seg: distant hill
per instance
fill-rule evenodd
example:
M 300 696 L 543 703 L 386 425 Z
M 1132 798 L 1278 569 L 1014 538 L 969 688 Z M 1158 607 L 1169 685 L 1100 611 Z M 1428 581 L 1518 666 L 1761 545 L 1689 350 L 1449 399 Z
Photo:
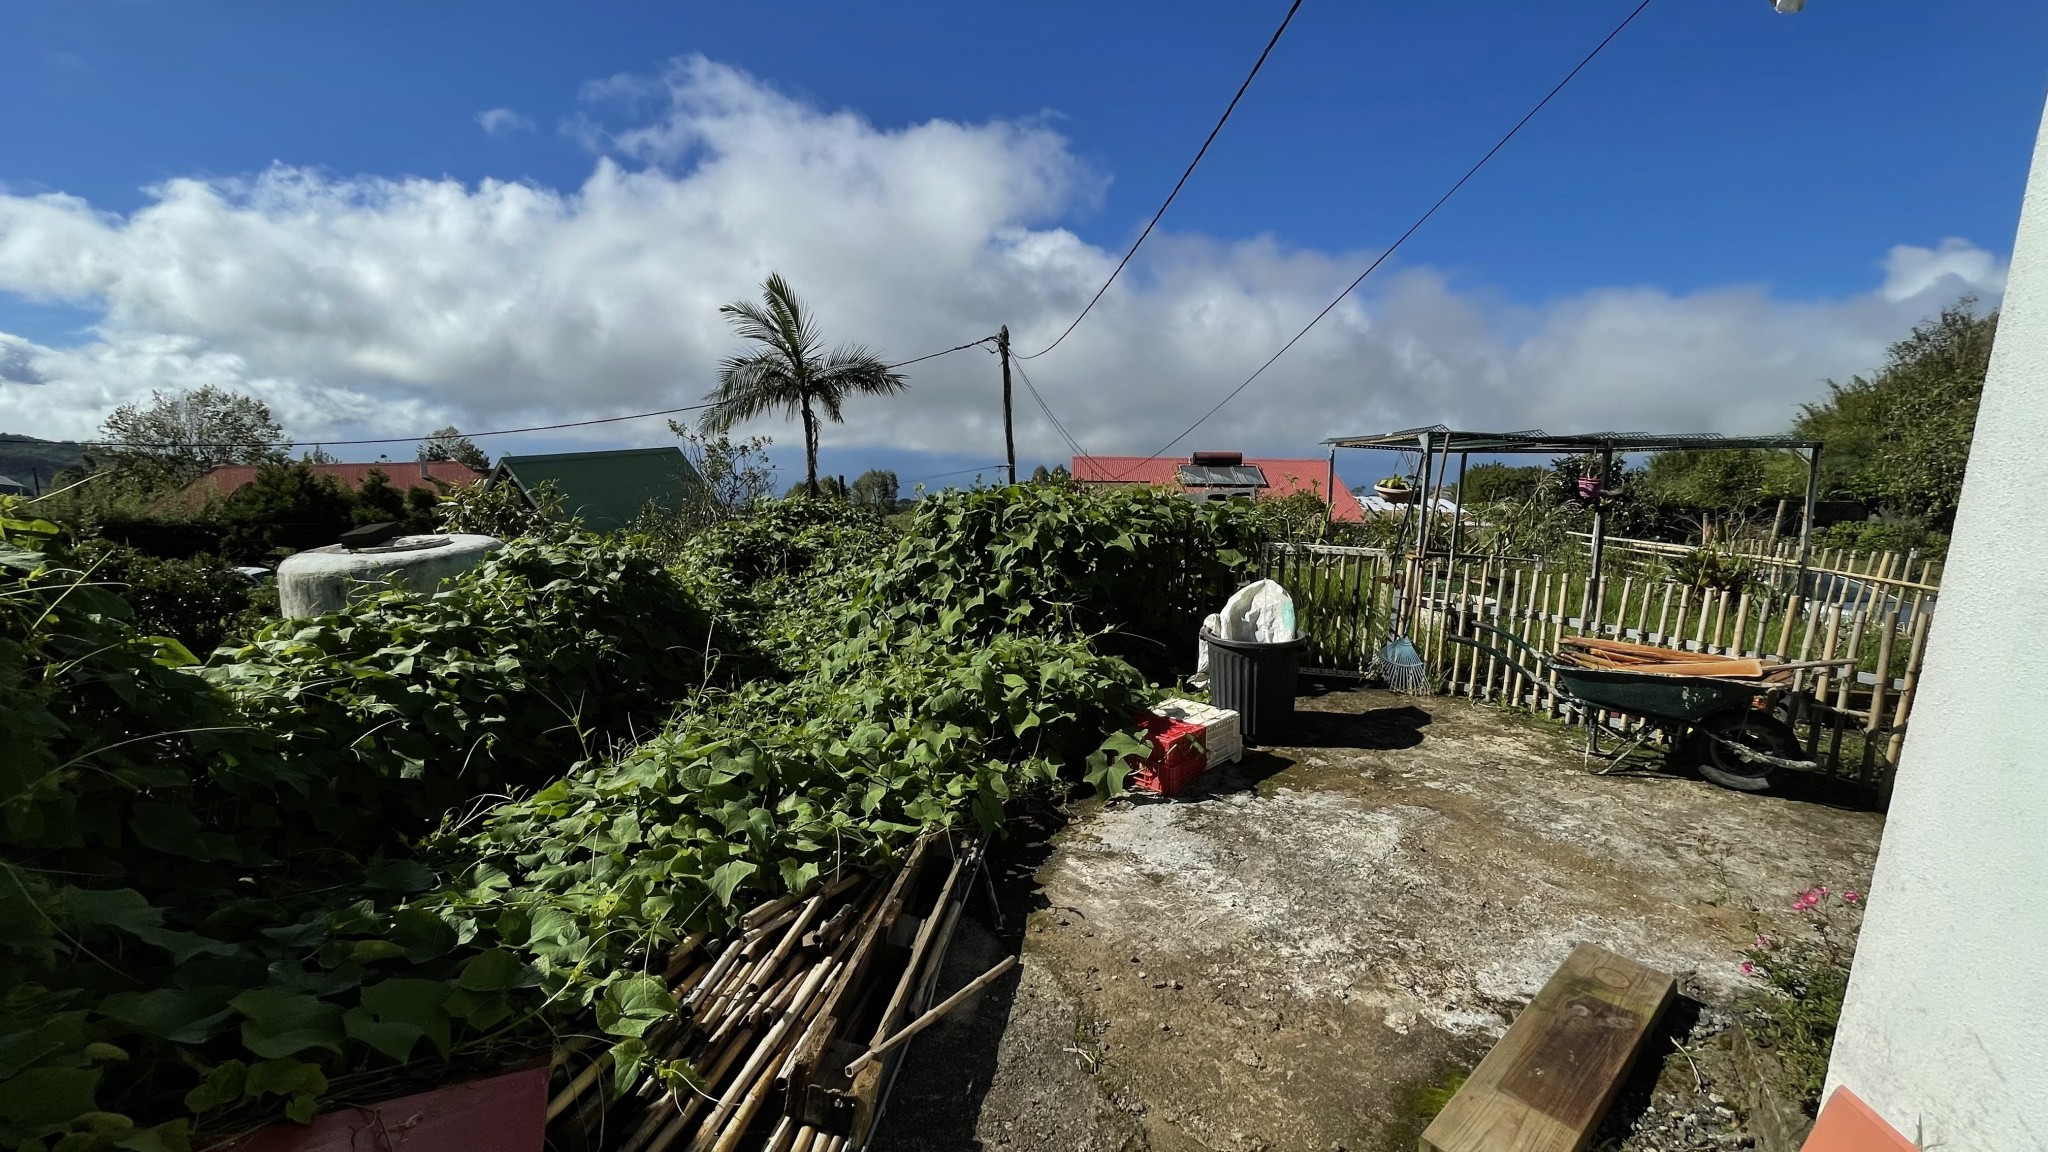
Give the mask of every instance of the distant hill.
M 75 442 L 46 440 L 19 434 L 0 433 L 0 474 L 32 487 L 39 483 L 46 491 L 56 472 L 79 462 L 85 447 Z

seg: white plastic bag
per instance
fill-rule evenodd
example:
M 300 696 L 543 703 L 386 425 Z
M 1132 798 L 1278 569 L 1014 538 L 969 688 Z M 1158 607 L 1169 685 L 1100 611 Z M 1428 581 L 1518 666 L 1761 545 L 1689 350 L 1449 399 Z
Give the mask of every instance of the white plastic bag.
M 1206 638 L 1198 635 L 1198 657 L 1196 674 L 1206 674 L 1209 661 L 1209 646 Z M 1217 635 L 1224 638 L 1222 616 L 1212 613 L 1204 619 L 1202 627 L 1204 633 Z
M 1223 627 L 1217 633 L 1225 639 L 1241 642 L 1275 643 L 1293 640 L 1296 635 L 1296 613 L 1291 596 L 1277 582 L 1262 580 L 1243 587 L 1230 598 L 1221 614 Z

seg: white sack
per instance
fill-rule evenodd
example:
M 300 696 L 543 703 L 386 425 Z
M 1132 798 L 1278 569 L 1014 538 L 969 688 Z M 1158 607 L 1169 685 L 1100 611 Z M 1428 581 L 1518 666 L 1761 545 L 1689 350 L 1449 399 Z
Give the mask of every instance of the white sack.
M 1230 598 L 1221 614 L 1223 627 L 1216 632 L 1221 638 L 1241 642 L 1277 643 L 1293 640 L 1296 636 L 1296 613 L 1291 596 L 1278 584 L 1269 580 L 1262 580 L 1243 587 Z

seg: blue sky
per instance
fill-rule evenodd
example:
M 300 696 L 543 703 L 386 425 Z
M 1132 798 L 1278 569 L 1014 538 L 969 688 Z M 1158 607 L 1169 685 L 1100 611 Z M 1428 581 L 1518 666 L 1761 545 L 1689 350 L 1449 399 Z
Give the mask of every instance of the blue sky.
M 418 418 L 482 427 L 584 417 L 695 399 L 722 344 L 712 322 L 672 334 L 673 380 L 661 377 L 661 348 L 634 343 L 661 298 L 631 231 L 658 228 L 680 308 L 743 293 L 762 268 L 790 265 L 834 332 L 910 356 L 952 330 L 967 340 L 999 322 L 1049 337 L 1157 204 L 1284 10 L 1284 4 L 1043 4 L 1009 14 L 942 4 L 643 5 L 89 3 L 10 6 L 0 13 L 0 69 L 12 114 L 1 119 L 0 324 L 36 370 L 0 380 L 0 421 L 11 431 L 76 432 L 94 404 L 222 374 L 276 400 L 299 436 L 411 432 Z M 1798 16 L 1775 15 L 1764 0 L 1659 0 L 1339 316 L 1332 333 L 1198 440 L 1306 455 L 1328 433 L 1496 412 L 1559 427 L 1615 418 L 1757 425 L 1871 359 L 1885 340 L 1963 289 L 1995 299 L 2048 73 L 2048 11 L 2038 4 L 1815 0 Z M 1091 319 L 1090 339 L 1033 364 L 1033 376 L 1085 444 L 1141 453 L 1176 430 L 1169 415 L 1224 392 L 1450 182 L 1631 7 L 1620 3 L 1341 4 L 1309 1 L 1133 275 L 1126 304 Z M 716 224 L 715 243 L 673 240 L 658 213 L 603 217 L 606 243 L 491 250 L 508 270 L 551 259 L 549 300 L 640 285 L 583 360 L 509 335 L 465 360 L 400 329 L 447 291 L 453 326 L 493 290 L 445 278 L 394 300 L 326 273 L 393 257 L 354 228 L 390 228 L 432 248 L 451 225 L 414 230 L 365 181 L 515 182 L 568 198 L 534 218 L 594 233 L 602 216 L 585 187 L 604 162 L 692 195 L 677 228 L 703 223 L 706 200 L 791 196 L 777 211 Z M 979 383 L 994 367 L 965 352 L 915 380 L 911 399 L 827 438 L 829 471 L 892 463 L 906 476 L 993 459 Z M 797 152 L 868 151 L 849 169 L 770 157 L 719 185 L 709 168 L 747 168 L 750 145 L 702 128 L 732 102 L 692 58 L 745 86 L 749 136 L 790 129 Z M 247 253 L 257 225 L 284 256 L 260 266 L 264 308 L 191 286 Z M 276 165 L 297 175 L 290 194 L 227 190 L 188 212 L 165 211 L 164 181 L 248 181 Z M 81 242 L 32 206 L 49 193 L 74 198 L 97 224 Z M 1021 188 L 961 225 L 935 191 Z M 870 253 L 830 231 L 842 212 L 845 229 L 904 228 L 907 239 Z M 77 242 L 117 269 L 81 278 L 51 265 Z M 1035 420 L 1023 454 L 1050 461 L 1065 447 Z M 630 133 L 687 121 L 680 149 Z M 655 422 L 592 442 L 654 442 Z M 1714 345 L 1748 340 L 1754 356 L 1721 362 Z M 384 353 L 338 354 L 340 331 Z M 1715 408 L 1684 398 L 1719 386 L 1731 400 Z M 864 122 L 851 138 L 834 137 L 839 112 Z M 966 148 L 934 124 L 978 133 Z

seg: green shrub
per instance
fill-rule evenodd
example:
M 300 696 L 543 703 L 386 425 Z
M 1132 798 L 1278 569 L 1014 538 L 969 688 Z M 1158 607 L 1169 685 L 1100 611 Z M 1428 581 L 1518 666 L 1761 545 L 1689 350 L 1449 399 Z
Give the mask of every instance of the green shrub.
M 401 837 L 429 829 L 453 806 L 473 796 L 544 784 L 576 760 L 602 753 L 637 730 L 658 726 L 678 701 L 715 679 L 713 623 L 680 583 L 650 553 L 614 539 L 578 534 L 559 541 L 514 540 L 429 597 L 393 590 L 314 621 L 278 621 L 244 647 L 219 651 L 204 674 L 238 701 L 253 722 L 275 733 L 279 751 L 303 772 L 309 833 L 358 837 L 373 827 Z
M 1847 521 L 1834 524 L 1816 534 L 1811 541 L 1815 550 L 1839 548 L 1858 553 L 1905 552 L 1917 550 L 1927 557 L 1938 559 L 1945 557 L 1949 541 L 1948 536 L 1911 519 L 1883 518 L 1872 520 Z
M 274 583 L 253 581 L 214 556 L 203 554 L 188 560 L 160 558 L 133 547 L 101 540 L 84 542 L 73 552 L 73 563 L 91 573 L 91 579 L 118 592 L 130 608 L 132 625 L 141 633 L 175 638 L 196 654 L 209 653 L 231 639 L 241 640 L 261 630 L 274 618 L 277 594 Z
M 60 1136 L 68 1149 L 112 1148 L 149 1123 L 166 1148 L 183 1142 L 190 1118 L 215 1135 L 287 1114 L 304 1120 L 332 1085 L 385 1094 L 404 1084 L 416 1049 L 437 1052 L 428 1076 L 507 1064 L 548 1043 L 544 1014 L 587 1006 L 587 998 L 550 1008 L 524 955 L 525 933 L 503 938 L 492 924 L 404 905 L 407 895 L 436 886 L 408 840 L 487 792 L 539 786 L 640 725 L 651 730 L 714 672 L 702 657 L 707 618 L 654 559 L 618 542 L 583 538 L 510 545 L 439 595 L 391 593 L 320 621 L 279 624 L 241 649 L 222 649 L 202 679 L 179 644 L 138 634 L 122 599 L 51 556 L 0 547 L 0 869 L 0 979 L 0 1141 L 8 1146 Z M 632 973 L 603 971 L 588 979 L 597 996 Z
M 1697 588 L 1733 592 L 1756 585 L 1760 582 L 1755 563 L 1747 558 L 1712 547 L 1700 547 L 1677 557 L 1669 562 L 1668 576 L 1670 580 Z
M 848 617 L 900 535 L 887 529 L 875 510 L 841 500 L 796 498 L 762 502 L 749 514 L 719 523 L 695 535 L 679 549 L 672 566 L 729 625 L 731 632 L 767 654 L 786 675 L 809 666 L 823 647 L 844 636 L 854 624 Z
M 1071 485 L 1037 484 L 940 492 L 926 497 L 917 507 L 910 529 L 875 581 L 876 611 L 966 638 L 987 638 L 1013 629 L 1069 639 L 1097 637 L 1100 650 L 1122 657 L 1162 681 L 1193 665 L 1199 623 L 1252 575 L 1261 532 L 1249 501 L 1196 502 L 1153 487 L 1095 488 Z
M 1114 790 L 1137 740 L 1116 733 L 1147 695 L 1142 675 L 1067 623 L 1136 611 L 1077 577 L 1065 549 L 1088 547 L 1098 529 L 1050 526 L 1032 559 L 1063 567 L 1066 614 L 1022 615 L 1027 627 L 990 626 L 1021 603 L 979 605 L 973 629 L 952 585 L 878 598 L 874 568 L 912 555 L 954 572 L 979 570 L 975 533 L 955 533 L 947 551 L 891 546 L 872 516 L 796 502 L 702 537 L 686 585 L 646 547 L 571 532 L 513 542 L 434 596 L 389 592 L 317 621 L 279 623 L 195 671 L 181 646 L 140 635 L 122 598 L 47 555 L 0 548 L 0 868 L 0 978 L 0 1143 L 88 1150 L 200 1143 L 283 1117 L 306 1119 L 328 1098 L 373 1099 L 530 1058 L 595 1006 L 624 1087 L 642 1067 L 639 1033 L 674 1004 L 641 965 L 653 949 L 694 929 L 723 930 L 755 896 L 796 888 L 828 870 L 885 865 L 926 827 L 999 824 L 1006 799 L 1072 772 Z M 1180 499 L 1107 501 L 1072 493 L 1011 523 L 1134 508 L 1139 558 L 1165 564 L 1170 533 L 1213 546 L 1233 525 Z M 773 637 L 780 675 L 726 687 L 727 652 L 750 642 L 707 614 L 693 588 L 746 612 Z M 1227 576 L 1220 554 L 1197 570 Z

